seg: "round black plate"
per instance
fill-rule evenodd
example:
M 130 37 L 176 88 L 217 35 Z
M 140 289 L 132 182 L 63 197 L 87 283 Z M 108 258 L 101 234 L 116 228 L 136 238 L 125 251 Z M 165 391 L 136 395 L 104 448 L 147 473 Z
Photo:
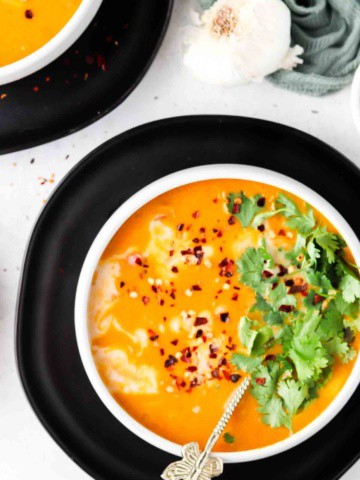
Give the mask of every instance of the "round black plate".
M 127 132 L 106 143 L 90 154 L 74 168 L 52 195 L 37 222 L 28 247 L 19 294 L 17 326 L 17 351 L 19 371 L 27 395 L 35 411 L 51 435 L 78 464 L 96 479 L 111 480 L 157 480 L 161 471 L 174 458 L 140 440 L 119 423 L 106 409 L 96 395 L 87 378 L 80 360 L 75 339 L 73 311 L 75 291 L 80 270 L 87 252 L 98 231 L 113 212 L 131 195 L 150 182 L 177 170 L 202 164 L 221 163 L 241 163 L 269 168 L 290 176 L 313 188 L 337 208 L 360 235 L 357 207 L 360 200 L 360 171 L 336 151 L 312 137 L 291 128 L 259 120 L 233 117 L 203 116 L 199 117 L 183 117 L 152 123 Z M 272 458 L 250 463 L 225 466 L 225 479 L 232 480 L 243 478 L 265 478 L 269 480 L 336 480 L 358 458 L 360 449 L 360 388 L 341 412 L 323 431 L 300 446 Z
M 110 111 L 122 102 L 138 84 L 149 67 L 163 39 L 170 17 L 173 0 L 105 0 L 94 20 L 77 42 L 64 54 L 44 69 L 22 80 L 0 87 L 0 153 L 5 153 L 41 144 L 74 132 L 93 122 Z

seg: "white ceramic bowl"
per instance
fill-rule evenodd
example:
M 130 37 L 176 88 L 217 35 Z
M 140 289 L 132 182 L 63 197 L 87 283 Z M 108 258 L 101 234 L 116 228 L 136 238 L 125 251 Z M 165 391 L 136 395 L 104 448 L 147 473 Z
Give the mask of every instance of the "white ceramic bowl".
M 67 50 L 80 36 L 91 22 L 100 7 L 102 0 L 82 0 L 81 4 L 67 23 L 55 36 L 39 49 L 27 56 L 15 62 L 0 68 L 0 85 L 15 81 L 25 77 L 39 70 L 47 65 Z
M 101 400 L 117 419 L 130 430 L 144 440 L 161 449 L 176 455 L 181 456 L 181 446 L 161 437 L 144 427 L 123 410 L 111 395 L 103 383 L 95 365 L 91 352 L 88 328 L 88 300 L 93 274 L 104 250 L 121 225 L 143 205 L 163 193 L 180 186 L 198 181 L 212 179 L 237 179 L 250 180 L 272 185 L 288 191 L 303 199 L 325 215 L 334 225 L 345 239 L 355 257 L 357 264 L 360 264 L 360 244 L 354 232 L 342 216 L 325 200 L 312 190 L 300 183 L 288 177 L 272 171 L 251 166 L 227 164 L 202 166 L 180 171 L 160 179 L 139 191 L 118 208 L 102 228 L 93 243 L 86 257 L 80 276 L 76 293 L 75 310 L 75 322 L 77 342 L 83 364 L 91 383 Z M 218 455 L 226 462 L 231 463 L 255 460 L 277 454 L 293 447 L 309 438 L 326 425 L 343 407 L 350 398 L 360 381 L 360 357 L 359 355 L 353 369 L 344 387 L 325 411 L 305 428 L 282 441 L 266 447 L 240 452 L 222 453 Z
M 351 108 L 353 117 L 355 124 L 356 128 L 360 134 L 360 65 L 356 71 L 352 84 L 351 93 Z

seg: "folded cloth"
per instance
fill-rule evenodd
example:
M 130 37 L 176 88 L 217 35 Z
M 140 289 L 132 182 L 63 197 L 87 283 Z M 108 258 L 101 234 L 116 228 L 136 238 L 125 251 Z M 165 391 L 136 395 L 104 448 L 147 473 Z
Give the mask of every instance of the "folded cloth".
M 267 78 L 280 86 L 297 92 L 317 96 L 328 94 L 341 89 L 350 82 L 357 67 L 360 63 L 360 0 L 283 0 L 290 10 L 292 17 L 292 43 L 301 45 L 305 51 L 303 55 L 304 63 L 300 65 L 293 71 L 279 70 Z
M 290 10 L 292 18 L 292 25 L 291 29 L 292 43 L 302 46 L 305 50 L 302 56 L 304 63 L 292 71 L 280 70 L 266 78 L 284 88 L 309 95 L 320 96 L 340 90 L 350 82 L 357 67 L 360 63 L 360 0 L 283 0 Z M 203 9 L 209 8 L 216 0 L 199 0 Z

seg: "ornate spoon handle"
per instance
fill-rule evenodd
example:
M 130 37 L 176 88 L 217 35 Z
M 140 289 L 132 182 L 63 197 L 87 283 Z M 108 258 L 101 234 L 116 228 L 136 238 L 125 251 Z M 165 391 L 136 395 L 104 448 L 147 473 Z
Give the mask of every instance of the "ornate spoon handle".
M 211 451 L 230 419 L 234 411 L 250 384 L 250 377 L 246 377 L 242 383 L 235 392 L 224 413 L 210 436 L 203 452 L 200 452 L 198 442 L 192 442 L 185 445 L 182 450 L 182 460 L 171 463 L 164 471 L 161 476 L 164 480 L 209 480 L 214 477 L 219 476 L 223 471 L 223 464 L 221 459 L 211 455 Z
M 242 383 L 235 392 L 235 393 L 226 409 L 212 433 L 205 447 L 204 452 L 208 452 L 209 454 L 225 428 L 231 417 L 235 409 L 242 398 L 245 392 L 250 384 L 250 377 L 246 377 Z

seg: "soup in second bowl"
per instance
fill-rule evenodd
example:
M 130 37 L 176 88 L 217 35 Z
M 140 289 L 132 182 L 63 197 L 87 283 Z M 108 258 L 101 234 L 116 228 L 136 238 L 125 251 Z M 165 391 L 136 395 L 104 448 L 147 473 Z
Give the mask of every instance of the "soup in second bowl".
M 231 395 L 243 376 L 252 375 L 251 387 L 235 412 L 224 434 L 216 446 L 216 451 L 242 451 L 271 445 L 302 429 L 316 418 L 333 400 L 344 385 L 352 369 L 359 347 L 359 309 L 360 283 L 352 255 L 339 234 L 326 218 L 302 200 L 278 188 L 250 181 L 230 180 L 209 180 L 186 185 L 167 192 L 142 207 L 123 224 L 104 252 L 94 275 L 89 300 L 89 328 L 93 357 L 103 381 L 117 402 L 140 423 L 161 436 L 181 445 L 197 439 L 202 448 Z
M 43 46 L 50 40 L 63 28 L 73 15 L 81 3 L 81 0 L 59 0 L 55 1 L 37 0 L 0 0 L 0 29 L 1 35 L 0 58 L 0 67 L 6 66 L 23 58 L 34 52 Z

